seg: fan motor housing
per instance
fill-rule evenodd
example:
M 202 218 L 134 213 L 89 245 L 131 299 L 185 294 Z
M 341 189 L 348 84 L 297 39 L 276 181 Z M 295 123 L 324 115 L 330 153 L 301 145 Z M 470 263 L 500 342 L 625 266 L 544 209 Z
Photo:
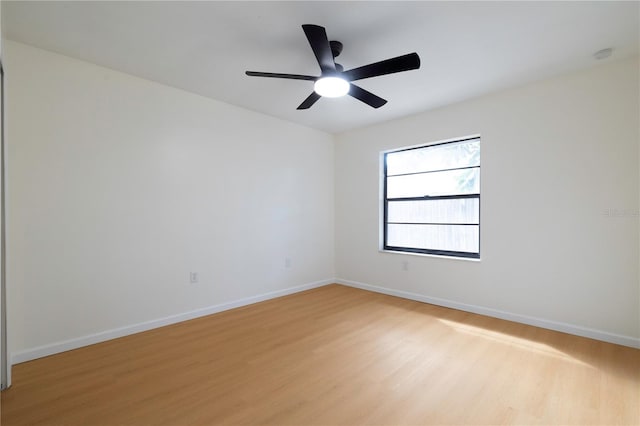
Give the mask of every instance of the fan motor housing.
M 335 58 L 335 57 L 339 56 L 343 49 L 343 45 L 341 42 L 337 41 L 331 41 L 329 42 L 333 57 Z

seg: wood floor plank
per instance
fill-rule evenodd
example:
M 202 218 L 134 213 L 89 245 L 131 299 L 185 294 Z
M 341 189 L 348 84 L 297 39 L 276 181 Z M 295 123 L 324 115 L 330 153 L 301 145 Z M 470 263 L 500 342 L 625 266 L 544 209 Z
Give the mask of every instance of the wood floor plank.
M 1 425 L 198 425 L 231 424 L 292 425 L 559 424 L 583 425 L 640 424 L 640 350 L 634 349 L 473 314 L 337 285 L 331 285 L 16 365 L 13 369 L 13 387 L 1 393 Z

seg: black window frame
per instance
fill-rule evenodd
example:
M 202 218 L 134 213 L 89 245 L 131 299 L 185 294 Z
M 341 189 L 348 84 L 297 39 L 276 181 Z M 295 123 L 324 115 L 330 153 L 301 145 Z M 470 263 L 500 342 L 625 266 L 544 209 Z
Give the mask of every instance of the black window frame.
M 399 152 L 422 149 L 426 149 L 444 145 L 469 141 L 474 140 L 481 142 L 481 136 L 476 136 L 459 139 L 449 141 L 387 151 L 383 152 L 383 237 L 382 246 L 383 250 L 404 253 L 410 253 L 443 256 L 457 258 L 480 259 L 481 247 L 481 187 L 478 193 L 468 194 L 455 194 L 432 196 L 410 197 L 401 197 L 389 199 L 387 195 L 387 179 L 396 175 L 388 176 L 387 171 L 387 155 Z M 473 252 L 455 251 L 406 247 L 390 246 L 387 244 L 388 220 L 388 208 L 389 200 L 394 201 L 417 201 L 430 200 L 453 199 L 467 199 L 475 197 L 478 201 L 478 223 L 469 224 L 451 223 L 450 225 L 478 225 L 478 252 Z M 480 176 L 481 168 L 481 160 L 477 166 L 453 168 L 447 169 L 429 171 L 428 173 L 449 170 L 459 170 L 471 168 L 477 168 Z M 449 223 L 425 223 L 423 224 L 449 225 Z

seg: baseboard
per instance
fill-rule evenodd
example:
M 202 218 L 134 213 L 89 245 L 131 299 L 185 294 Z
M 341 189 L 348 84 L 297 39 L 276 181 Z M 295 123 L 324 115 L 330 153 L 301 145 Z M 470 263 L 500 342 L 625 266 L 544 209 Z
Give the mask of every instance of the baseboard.
M 12 365 L 125 336 L 232 309 L 291 294 L 335 283 L 370 291 L 441 306 L 521 323 L 625 346 L 640 348 L 640 339 L 569 324 L 492 309 L 419 294 L 362 283 L 355 281 L 337 278 L 313 282 L 298 286 L 266 293 L 162 318 L 119 328 L 105 331 L 12 353 L 10 357 Z
M 13 352 L 10 357 L 12 365 L 59 353 L 121 337 L 196 318 L 252 304 L 271 299 L 288 295 L 334 283 L 334 279 L 327 279 L 298 286 L 266 293 L 191 311 L 145 322 L 92 334 L 17 352 Z
M 337 278 L 335 282 L 339 284 L 370 291 L 431 304 L 502 319 L 534 326 L 616 344 L 636 348 L 640 348 L 640 339 L 628 336 L 621 335 L 565 323 L 527 316 L 480 306 L 461 303 L 445 299 L 430 297 L 414 293 L 377 286 L 344 279 Z

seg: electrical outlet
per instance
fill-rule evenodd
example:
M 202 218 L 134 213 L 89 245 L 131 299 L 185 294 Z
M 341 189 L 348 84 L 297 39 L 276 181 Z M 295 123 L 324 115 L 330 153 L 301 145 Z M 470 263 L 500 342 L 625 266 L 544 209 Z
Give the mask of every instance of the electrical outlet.
M 402 270 L 404 271 L 408 271 L 409 269 L 409 262 L 405 260 L 403 261 L 402 262 Z
M 197 272 L 190 272 L 190 283 L 195 284 L 193 283 L 198 283 L 199 279 L 199 273 Z
M 291 258 L 287 257 L 286 259 L 285 257 L 285 268 L 291 268 L 292 264 L 292 262 Z

